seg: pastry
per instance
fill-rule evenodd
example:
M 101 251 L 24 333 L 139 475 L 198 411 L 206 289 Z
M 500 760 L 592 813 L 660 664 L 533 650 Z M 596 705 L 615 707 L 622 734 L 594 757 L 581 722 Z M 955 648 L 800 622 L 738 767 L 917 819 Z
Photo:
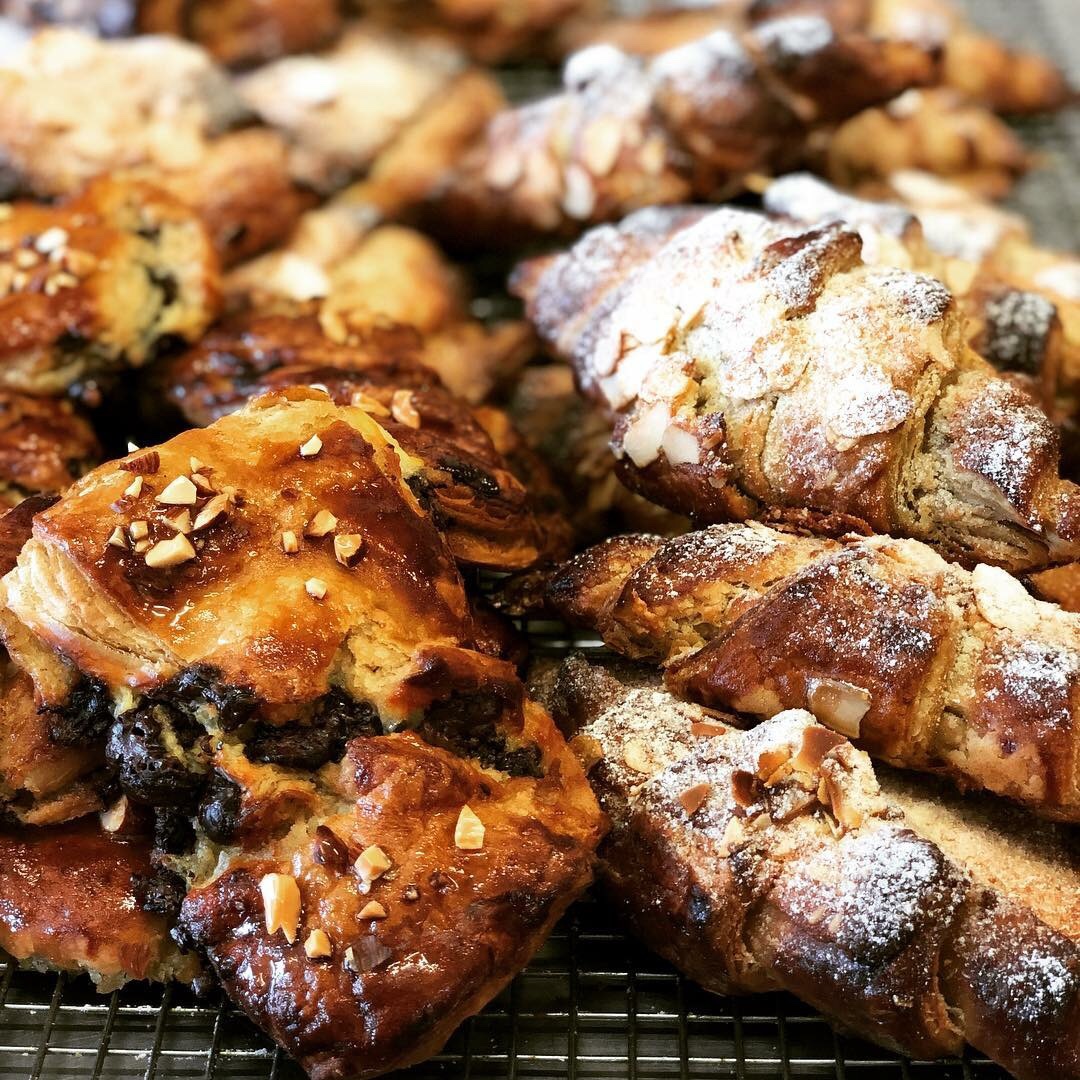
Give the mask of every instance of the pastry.
M 310 320 L 270 315 L 214 330 L 195 348 L 165 363 L 157 374 L 152 394 L 170 399 L 187 423 L 204 425 L 234 411 L 259 394 L 292 386 L 319 386 L 343 406 L 356 402 L 375 416 L 401 447 L 424 463 L 413 483 L 414 492 L 431 507 L 457 559 L 501 571 L 565 554 L 570 546 L 560 498 L 542 465 L 531 455 L 525 455 L 499 420 L 498 410 L 475 410 L 446 390 L 430 367 L 416 357 L 409 335 L 376 335 L 366 348 L 345 347 L 328 341 Z M 517 460 L 512 461 L 498 448 L 490 431 Z
M 483 240 L 505 244 L 536 234 L 575 232 L 590 223 L 615 219 L 640 206 L 723 197 L 743 188 L 747 172 L 780 169 L 800 161 L 809 132 L 932 79 L 934 58 L 914 45 L 884 45 L 860 35 L 837 36 L 823 19 L 799 18 L 769 21 L 742 36 L 722 31 L 645 61 L 603 44 L 578 53 L 566 63 L 562 93 L 498 114 L 448 177 L 429 210 L 431 225 L 460 244 Z
M 938 280 L 913 272 L 864 264 L 859 234 L 837 224 L 807 231 L 740 209 L 645 209 L 616 227 L 597 228 L 567 253 L 526 262 L 517 273 L 515 285 L 539 334 L 555 352 L 573 362 L 582 391 L 608 411 L 614 425 L 613 446 L 624 482 L 670 509 L 704 521 L 741 519 L 777 507 L 856 517 L 876 532 L 905 534 L 931 543 L 949 558 L 997 564 L 1019 572 L 1077 559 L 1080 489 L 1058 477 L 1059 440 L 1054 426 L 1028 395 L 992 370 L 965 342 L 965 322 L 951 294 Z
M 148 842 L 144 838 L 107 833 L 93 817 L 64 825 L 41 828 L 0 828 L 0 947 L 21 966 L 89 974 L 100 992 L 106 993 L 130 980 L 191 981 L 200 972 L 196 955 L 182 954 L 170 938 L 167 917 L 145 908 L 147 883 L 154 877 Z
M 840 540 L 788 533 L 753 523 L 719 526 L 666 541 L 643 535 L 610 539 L 575 558 L 549 583 L 548 594 L 561 616 L 600 632 L 607 643 L 629 656 L 663 663 L 669 687 L 703 704 L 765 718 L 785 708 L 806 708 L 873 755 L 909 768 L 950 773 L 963 784 L 1007 795 L 1048 816 L 1080 821 L 1077 724 L 1073 687 L 1080 672 L 1080 626 L 1075 615 L 1033 599 L 1018 581 L 1000 569 L 980 564 L 970 573 L 914 541 L 849 536 Z
M 165 338 L 193 341 L 206 329 L 220 307 L 218 263 L 202 223 L 186 206 L 147 184 L 103 179 L 92 183 L 84 193 L 52 206 L 21 202 L 5 206 L 0 214 L 0 301 L 4 330 L 0 346 L 0 386 L 7 390 L 40 395 L 58 394 L 82 384 L 95 400 L 94 380 L 126 366 L 141 366 Z
M 446 90 L 463 68 L 462 58 L 455 50 L 432 43 L 413 42 L 358 24 L 351 27 L 332 48 L 322 53 L 281 58 L 239 79 L 237 86 L 244 103 L 266 124 L 279 131 L 290 144 L 292 173 L 297 180 L 323 193 L 339 188 L 367 170 L 379 153 Z
M 424 466 L 361 408 L 336 406 L 324 391 L 293 389 L 93 472 L 33 522 L 33 533 L 4 582 L 11 620 L 40 647 L 62 653 L 84 680 L 102 688 L 98 709 L 81 727 L 102 746 L 123 797 L 153 811 L 156 865 L 181 877 L 178 936 L 207 957 L 227 992 L 316 1077 L 373 1075 L 429 1055 L 523 965 L 565 908 L 587 885 L 602 821 L 583 775 L 545 711 L 527 699 L 489 616 L 476 614 L 445 538 L 412 491 L 422 483 Z M 48 669 L 32 651 L 15 656 L 45 697 Z M 53 706 L 58 721 L 74 720 L 72 696 Z
M 1080 1076 L 1080 1054 L 1075 1023 L 1080 1007 L 1080 913 L 1075 902 L 1078 863 L 1067 834 L 937 794 L 904 777 L 876 776 L 867 757 L 802 711 L 783 712 L 747 733 L 731 726 L 728 718 L 677 701 L 643 678 L 571 658 L 548 684 L 552 709 L 573 737 L 572 744 L 590 765 L 589 777 L 614 826 L 600 853 L 600 880 L 616 910 L 642 939 L 706 988 L 725 994 L 782 989 L 794 992 L 845 1029 L 918 1059 L 957 1055 L 967 1041 L 1022 1080 Z
M 304 215 L 288 245 L 234 269 L 225 282 L 230 304 L 255 313 L 305 316 L 314 320 L 327 342 L 328 358 L 317 362 L 347 367 L 366 366 L 371 356 L 410 354 L 435 371 L 450 390 L 473 404 L 483 400 L 509 379 L 532 354 L 533 338 L 526 324 L 515 319 L 483 324 L 468 313 L 468 292 L 461 275 L 422 233 L 398 225 L 375 225 L 370 207 L 357 203 L 338 201 Z
M 56 29 L 40 32 L 0 65 L 0 156 L 16 190 L 44 198 L 77 194 L 88 181 L 103 175 L 148 180 L 171 191 L 203 217 L 223 259 L 234 262 L 285 238 L 304 206 L 304 197 L 291 180 L 287 150 L 281 137 L 270 131 L 231 131 L 249 115 L 226 74 L 199 48 L 164 35 L 103 42 L 76 30 Z

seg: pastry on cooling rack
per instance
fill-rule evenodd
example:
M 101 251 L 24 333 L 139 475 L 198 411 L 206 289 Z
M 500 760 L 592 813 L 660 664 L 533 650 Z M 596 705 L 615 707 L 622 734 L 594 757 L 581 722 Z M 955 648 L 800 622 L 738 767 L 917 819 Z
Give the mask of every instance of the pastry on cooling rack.
M 304 216 L 288 245 L 235 269 L 225 282 L 230 303 L 260 314 L 310 315 L 338 359 L 324 361 L 346 367 L 366 366 L 369 356 L 412 354 L 437 373 L 450 390 L 472 402 L 479 402 L 508 380 L 531 355 L 534 342 L 528 326 L 520 320 L 505 320 L 485 325 L 470 315 L 465 281 L 431 241 L 415 230 L 393 225 L 376 226 L 370 206 L 335 201 Z M 350 349 L 358 358 L 350 364 Z
M 22 966 L 89 974 L 100 991 L 105 993 L 131 980 L 190 981 L 199 973 L 199 960 L 192 954 L 183 954 L 170 938 L 168 918 L 144 907 L 153 872 L 148 841 L 135 835 L 122 836 L 104 831 L 96 816 L 63 825 L 26 829 L 0 827 L 0 947 Z
M 909 777 L 876 776 L 867 757 L 805 712 L 785 712 L 744 733 L 718 714 L 679 702 L 642 675 L 591 664 L 576 656 L 551 678 L 545 695 L 581 757 L 614 828 L 601 849 L 600 879 L 616 908 L 643 940 L 707 988 L 726 994 L 781 989 L 797 994 L 845 1029 L 918 1059 L 956 1055 L 967 1041 L 1024 1080 L 1080 1076 L 1080 916 L 1075 848 L 1064 831 L 927 788 Z
M 836 224 L 805 232 L 745 210 L 675 208 L 642 210 L 617 226 L 594 230 L 567 253 L 524 263 L 515 280 L 538 332 L 557 353 L 573 361 L 582 391 L 609 411 L 614 424 L 613 445 L 624 481 L 670 509 L 704 521 L 739 519 L 779 507 L 855 516 L 876 531 L 913 536 L 962 561 L 995 563 L 1020 572 L 1074 559 L 1080 551 L 1080 488 L 1058 477 L 1058 431 L 1037 404 L 969 348 L 959 307 L 941 281 L 909 271 L 863 264 L 859 234 Z
M 800 160 L 808 133 L 815 127 L 838 120 L 932 78 L 933 58 L 915 45 L 878 43 L 862 35 L 836 35 L 825 20 L 799 17 L 766 22 L 744 35 L 720 32 L 644 61 L 606 45 L 584 50 L 567 61 L 562 93 L 498 114 L 445 181 L 430 210 L 431 224 L 460 243 L 510 243 L 524 235 L 573 232 L 589 223 L 614 219 L 639 206 L 720 197 L 742 188 L 747 173 L 785 168 Z
M 566 553 L 570 548 L 562 501 L 541 461 L 521 447 L 499 410 L 473 408 L 445 388 L 431 368 L 415 356 L 410 337 L 391 330 L 358 349 L 328 342 L 311 320 L 269 315 L 213 330 L 193 349 L 167 362 L 158 373 L 153 392 L 171 399 L 188 423 L 206 424 L 237 409 L 260 394 L 293 386 L 318 386 L 343 406 L 357 402 L 371 413 L 405 451 L 424 463 L 413 483 L 414 492 L 432 509 L 457 560 L 502 571 Z
M 22 201 L 4 206 L 0 218 L 0 307 L 3 329 L 0 339 L 0 385 L 7 390 L 42 395 L 61 393 L 81 382 L 92 396 L 92 381 L 126 365 L 139 366 L 149 359 L 164 337 L 193 341 L 208 327 L 219 306 L 218 262 L 203 226 L 191 210 L 162 191 L 146 184 L 105 179 L 94 182 L 80 195 L 49 206 Z
M 1075 701 L 1080 681 L 1080 623 L 1075 615 L 1033 599 L 1018 581 L 1000 569 L 980 565 L 971 573 L 914 541 L 849 536 L 839 540 L 793 534 L 753 523 L 715 526 L 666 541 L 644 535 L 613 538 L 575 557 L 549 584 L 548 597 L 562 616 L 599 632 L 607 643 L 630 657 L 663 663 L 670 688 L 702 704 L 766 718 L 785 708 L 807 708 L 875 756 L 911 768 L 952 774 L 961 784 L 1004 794 L 1047 816 L 1080 821 L 1080 718 Z
M 18 190 L 44 198 L 73 194 L 96 176 L 128 174 L 161 185 L 189 204 L 204 218 L 221 255 L 228 261 L 246 257 L 285 237 L 305 203 L 289 174 L 287 147 L 272 130 L 229 131 L 248 114 L 227 76 L 197 47 L 164 36 L 102 42 L 78 31 L 58 29 L 39 33 L 0 65 L 0 153 L 4 158 L 5 178 Z
M 602 821 L 583 774 L 545 712 L 526 697 L 488 613 L 477 614 L 435 512 L 423 508 L 424 465 L 362 408 L 335 405 L 324 391 L 295 390 L 258 399 L 242 411 L 96 470 L 33 521 L 33 533 L 4 582 L 12 628 L 75 667 L 86 685 L 102 688 L 94 711 L 81 710 L 73 694 L 53 707 L 58 728 L 68 721 L 103 748 L 123 798 L 154 810 L 158 893 L 184 899 L 179 931 L 184 942 L 207 955 L 228 993 L 315 1076 L 371 1075 L 425 1057 L 517 971 L 588 880 Z M 16 656 L 43 695 L 50 668 L 33 649 Z
M 813 167 L 838 185 L 876 194 L 894 172 L 905 169 L 925 170 L 989 198 L 1003 198 L 1034 163 L 1033 156 L 1012 128 L 985 107 L 971 102 L 950 88 L 911 90 L 884 105 L 864 110 L 829 130 L 815 133 L 806 156 Z

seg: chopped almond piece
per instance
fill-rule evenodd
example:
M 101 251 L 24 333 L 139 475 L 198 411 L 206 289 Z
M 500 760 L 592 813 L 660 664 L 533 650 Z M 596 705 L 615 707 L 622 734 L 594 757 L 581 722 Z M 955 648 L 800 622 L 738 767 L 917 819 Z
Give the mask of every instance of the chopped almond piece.
M 339 520 L 329 511 L 324 509 L 318 511 L 308 523 L 304 531 L 306 536 L 314 538 L 323 538 L 335 530 Z
M 133 541 L 140 541 L 147 538 L 149 531 L 148 522 L 140 519 L 131 522 L 128 528 L 129 535 Z
M 157 495 L 155 501 L 166 505 L 187 506 L 194 506 L 197 500 L 197 490 L 191 479 L 185 476 L 178 476 Z
M 200 473 L 192 473 L 191 480 L 198 490 L 204 494 L 208 494 L 213 493 L 215 489 L 209 479 Z
M 623 760 L 626 766 L 636 773 L 647 775 L 655 771 L 655 763 L 645 743 L 639 739 L 631 739 L 626 744 L 623 751 Z
M 120 464 L 120 469 L 131 473 L 143 475 L 151 475 L 157 472 L 160 464 L 160 457 L 157 451 L 148 451 Z
M 174 537 L 157 543 L 146 552 L 145 559 L 147 566 L 155 568 L 168 568 L 176 566 L 195 558 L 197 552 L 183 533 L 177 533 Z
M 454 839 L 457 849 L 471 851 L 480 850 L 484 847 L 485 827 L 473 810 L 466 804 L 461 810 L 455 828 Z
M 316 928 L 311 931 L 307 937 L 304 944 L 305 953 L 309 958 L 316 959 L 332 956 L 332 944 L 328 935 L 321 929 Z
M 192 523 L 190 511 L 186 508 L 178 513 L 165 519 L 167 525 L 176 532 L 186 534 L 192 532 Z
M 354 866 L 363 884 L 369 887 L 372 882 L 381 876 L 391 867 L 392 863 L 384 851 L 376 845 L 371 845 L 362 852 L 354 862 Z
M 706 800 L 711 790 L 711 785 L 707 783 L 701 783 L 685 790 L 679 794 L 678 799 L 688 816 L 692 816 L 699 810 Z
M 194 531 L 198 531 L 213 523 L 227 510 L 229 503 L 229 497 L 224 494 L 219 494 L 210 499 L 196 517 L 193 526 Z
M 311 577 L 305 583 L 305 589 L 309 596 L 315 599 L 321 600 L 327 595 L 327 585 L 322 579 Z
M 298 552 L 299 548 L 299 543 L 295 531 L 287 530 L 282 532 L 281 536 L 283 549 L 286 554 L 294 554 Z
M 364 545 L 363 537 L 358 534 L 345 534 L 334 537 L 334 551 L 337 561 L 342 564 L 348 566 L 356 559 Z
M 691 735 L 695 737 L 716 737 L 728 734 L 728 729 L 721 725 L 697 721 L 691 724 Z
M 197 457 L 191 456 L 189 459 L 189 467 L 192 474 L 202 472 L 203 464 Z
M 126 537 L 122 528 L 117 526 L 110 535 L 107 542 L 111 546 L 122 549 L 126 549 L 127 545 Z
M 323 446 L 322 441 L 318 435 L 313 435 L 310 439 L 301 446 L 299 450 L 301 457 L 308 458 L 317 456 L 320 452 Z
M 396 390 L 393 395 L 391 405 L 391 414 L 396 421 L 414 429 L 421 428 L 421 418 L 412 401 L 412 390 Z
M 268 873 L 261 880 L 260 885 L 264 906 L 264 914 L 267 931 L 271 936 L 280 928 L 291 945 L 295 940 L 300 917 L 301 897 L 296 880 L 288 874 Z
M 125 496 L 133 498 L 138 498 L 142 492 L 143 484 L 143 477 L 137 474 L 132 481 L 124 491 Z
M 101 825 L 104 830 L 111 833 L 118 831 L 124 823 L 129 811 L 128 801 L 126 795 L 121 795 L 119 799 L 110 807 L 99 814 Z
M 383 919 L 387 917 L 387 912 L 381 903 L 373 900 L 367 903 L 363 909 L 359 912 L 359 918 L 364 919 Z

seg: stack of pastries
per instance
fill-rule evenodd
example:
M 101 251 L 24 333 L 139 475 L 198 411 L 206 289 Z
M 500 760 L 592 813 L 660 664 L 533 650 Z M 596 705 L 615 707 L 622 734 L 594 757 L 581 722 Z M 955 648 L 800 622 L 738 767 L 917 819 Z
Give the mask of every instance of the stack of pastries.
M 1080 1076 L 1080 428 L 1080 256 L 1040 246 L 1023 219 L 992 202 L 1038 161 L 1000 114 L 1050 112 L 1074 101 L 1055 66 L 979 31 L 945 0 L 728 0 L 623 12 L 598 0 L 20 2 L 4 5 L 0 56 L 0 311 L 0 946 L 21 965 L 88 975 L 103 993 L 136 979 L 217 985 L 316 1080 L 374 1076 L 426 1059 L 521 970 L 568 907 L 594 886 L 623 926 L 715 993 L 794 992 L 842 1028 L 916 1059 L 955 1055 L 968 1043 L 1023 1080 Z M 543 662 L 513 619 L 537 613 L 603 639 L 605 651 Z M 559 90 L 510 104 L 489 64 L 522 58 L 564 71 Z

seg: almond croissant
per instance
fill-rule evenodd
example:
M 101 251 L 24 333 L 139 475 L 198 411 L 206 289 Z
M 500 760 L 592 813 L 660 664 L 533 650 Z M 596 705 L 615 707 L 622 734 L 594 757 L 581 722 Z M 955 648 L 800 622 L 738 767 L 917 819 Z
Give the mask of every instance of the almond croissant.
M 797 161 L 806 138 L 814 126 L 835 121 L 933 78 L 934 56 L 914 45 L 879 42 L 858 34 L 838 36 L 824 19 L 799 17 L 769 21 L 742 35 L 722 31 L 645 61 L 607 45 L 588 49 L 571 58 L 564 72 L 564 92 L 497 115 L 448 180 L 433 207 L 432 223 L 461 242 L 477 235 L 506 243 L 521 235 L 576 231 L 584 224 L 614 219 L 639 206 L 720 197 L 740 189 L 746 172 L 784 168 Z
M 739 520 L 777 506 L 853 516 L 878 532 L 911 536 L 931 543 L 949 558 L 997 564 L 1019 572 L 1080 556 L 1080 488 L 1058 477 L 1059 433 L 1031 397 L 995 373 L 964 341 L 965 323 L 950 292 L 940 281 L 917 273 L 863 263 L 859 234 L 837 224 L 806 232 L 738 209 L 649 209 L 589 234 L 567 253 L 526 263 L 516 274 L 516 285 L 540 334 L 557 353 L 573 361 L 582 390 L 608 410 L 614 422 L 613 446 L 624 482 L 669 508 L 703 521 Z
M 671 689 L 707 706 L 728 708 L 762 718 L 787 708 L 807 708 L 869 753 L 905 767 L 951 774 L 966 787 L 976 786 L 1019 800 L 1045 816 L 1080 821 L 1080 618 L 1032 598 L 1012 576 L 983 564 L 969 572 L 916 542 L 878 537 L 832 539 L 794 535 L 753 523 L 719 526 L 666 541 L 643 535 L 613 538 L 577 556 L 548 583 L 548 599 L 566 619 L 598 630 L 610 646 L 633 658 L 660 661 Z

